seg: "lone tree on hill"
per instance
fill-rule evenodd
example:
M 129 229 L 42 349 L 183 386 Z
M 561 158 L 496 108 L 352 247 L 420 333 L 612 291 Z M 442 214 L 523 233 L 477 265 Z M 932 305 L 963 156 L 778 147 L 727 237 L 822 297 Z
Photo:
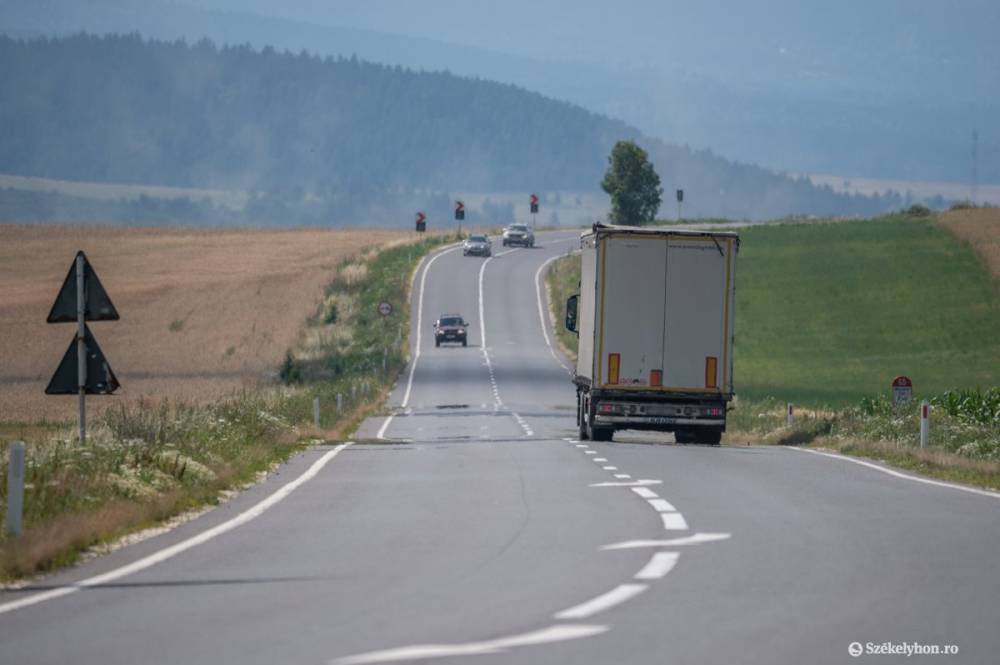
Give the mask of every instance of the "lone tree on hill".
M 601 185 L 603 190 L 610 195 L 612 207 L 609 220 L 616 224 L 626 224 L 643 225 L 653 221 L 661 203 L 663 190 L 660 184 L 660 179 L 648 157 L 647 152 L 631 141 L 619 141 L 614 146 L 608 159 L 609 165 Z

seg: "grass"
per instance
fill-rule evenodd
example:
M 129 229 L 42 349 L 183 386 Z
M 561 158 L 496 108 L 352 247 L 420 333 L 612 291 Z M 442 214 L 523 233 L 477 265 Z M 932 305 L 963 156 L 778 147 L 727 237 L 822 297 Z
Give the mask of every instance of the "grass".
M 579 293 L 580 273 L 580 262 L 579 253 L 568 252 L 566 256 L 556 260 L 550 266 L 545 276 L 551 314 L 557 339 L 563 351 L 575 362 L 577 355 L 577 348 L 578 338 L 576 333 L 570 331 L 565 328 L 565 302 L 571 295 Z
M 755 227 L 741 231 L 742 244 L 737 273 L 737 303 L 735 371 L 738 392 L 749 399 L 773 398 L 810 405 L 848 406 L 865 395 L 887 393 L 893 377 L 902 373 L 912 378 L 917 396 L 936 394 L 952 388 L 1000 385 L 1000 300 L 988 274 L 972 252 L 928 219 L 892 217 L 865 221 Z
M 378 411 L 405 360 L 403 352 L 409 317 L 409 278 L 421 256 L 450 238 L 435 235 L 419 243 L 390 245 L 341 261 L 325 291 L 327 299 L 335 296 L 348 305 L 332 325 L 320 317 L 310 317 L 298 344 L 288 350 L 280 371 L 286 382 L 244 390 L 225 400 L 206 404 L 140 400 L 110 408 L 93 421 L 86 446 L 75 443 L 72 428 L 54 423 L 0 425 L 0 432 L 28 441 L 24 533 L 16 539 L 0 534 L 0 580 L 10 580 L 67 565 L 77 560 L 83 550 L 190 509 L 215 503 L 225 490 L 244 485 L 316 439 L 339 439 L 350 433 L 363 418 Z M 308 329 L 336 326 L 341 333 L 326 345 L 310 348 Z M 0 464 L 0 512 L 5 511 L 7 463 L 5 456 Z M 384 321 L 375 308 L 383 300 L 393 304 L 393 318 Z M 322 403 L 320 428 L 313 426 L 312 400 L 318 397 Z M 337 411 L 337 394 L 343 407 Z

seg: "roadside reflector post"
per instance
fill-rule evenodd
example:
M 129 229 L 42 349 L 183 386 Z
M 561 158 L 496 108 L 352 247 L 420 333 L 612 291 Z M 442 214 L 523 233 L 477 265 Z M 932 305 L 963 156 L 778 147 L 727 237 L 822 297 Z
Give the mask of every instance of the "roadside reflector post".
M 786 423 L 787 427 L 792 427 L 794 424 L 794 407 L 793 403 L 787 403 L 786 419 Z
M 357 387 L 356 384 L 352 383 L 351 386 L 351 398 L 353 402 L 356 398 Z
M 85 399 L 87 380 L 87 349 L 85 341 L 85 317 L 86 309 L 84 275 L 84 257 L 81 253 L 76 256 L 76 285 L 77 307 L 77 345 L 78 367 L 79 413 L 79 441 L 82 446 L 86 441 L 86 416 Z
M 926 448 L 928 444 L 929 434 L 929 404 L 927 400 L 922 400 L 920 408 L 920 448 Z
M 343 396 L 339 392 L 336 396 L 337 407 L 337 413 L 340 414 L 342 410 L 342 402 Z
M 313 415 L 314 423 L 317 428 L 320 428 L 321 415 L 320 408 L 320 397 L 315 397 L 313 401 Z
M 9 448 L 9 462 L 7 482 L 7 508 L 5 526 L 6 534 L 13 536 L 19 536 L 22 530 L 23 501 L 24 487 L 25 445 L 22 441 L 11 441 Z

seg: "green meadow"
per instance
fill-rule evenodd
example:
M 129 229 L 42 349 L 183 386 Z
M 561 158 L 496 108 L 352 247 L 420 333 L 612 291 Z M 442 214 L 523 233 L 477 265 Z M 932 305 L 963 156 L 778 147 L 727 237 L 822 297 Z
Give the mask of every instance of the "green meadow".
M 817 406 L 843 406 L 857 403 L 862 396 L 889 393 L 891 379 L 902 373 L 913 379 L 915 396 L 931 396 L 953 388 L 1000 386 L 1000 296 L 988 273 L 969 248 L 942 230 L 930 219 L 893 216 L 871 220 L 762 226 L 739 230 L 742 242 L 738 264 L 735 376 L 739 396 L 755 400 L 767 398 Z

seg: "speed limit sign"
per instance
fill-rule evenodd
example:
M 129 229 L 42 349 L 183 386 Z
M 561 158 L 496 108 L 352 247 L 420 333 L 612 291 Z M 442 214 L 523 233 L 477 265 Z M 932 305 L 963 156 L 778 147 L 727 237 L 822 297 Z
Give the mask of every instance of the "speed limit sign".
M 386 302 L 381 302 L 378 306 L 378 313 L 384 317 L 388 317 L 392 311 L 392 307 L 390 303 Z

